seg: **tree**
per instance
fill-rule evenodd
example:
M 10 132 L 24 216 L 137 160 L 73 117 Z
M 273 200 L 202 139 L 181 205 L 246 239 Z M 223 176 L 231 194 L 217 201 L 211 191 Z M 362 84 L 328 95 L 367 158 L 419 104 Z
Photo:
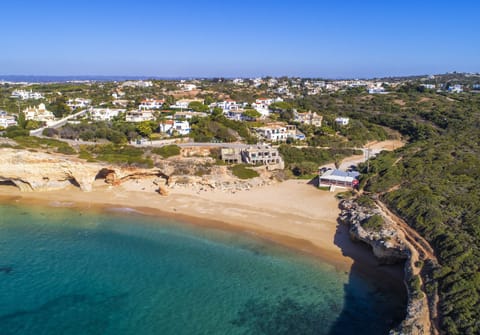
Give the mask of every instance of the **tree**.
M 150 122 L 146 121 L 139 123 L 136 129 L 140 135 L 146 137 L 150 138 L 153 131 L 151 127 Z
M 209 109 L 210 108 L 199 101 L 194 101 L 189 103 L 188 108 L 193 110 L 197 112 L 207 112 Z
M 59 97 L 54 100 L 54 102 L 49 105 L 48 108 L 57 118 L 62 118 L 62 117 L 71 113 L 71 108 L 67 105 L 64 97 Z
M 254 120 L 260 117 L 261 117 L 261 113 L 253 109 L 247 109 L 243 114 L 250 119 Z

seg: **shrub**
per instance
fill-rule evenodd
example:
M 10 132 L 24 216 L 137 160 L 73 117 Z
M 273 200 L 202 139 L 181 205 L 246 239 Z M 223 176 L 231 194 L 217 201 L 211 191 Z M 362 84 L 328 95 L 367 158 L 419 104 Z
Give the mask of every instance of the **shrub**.
M 237 165 L 236 165 L 231 168 L 232 172 L 237 178 L 242 179 L 249 179 L 254 178 L 259 176 L 258 172 L 254 170 L 250 169 L 244 164 L 239 164 Z
M 367 230 L 374 231 L 379 231 L 383 225 L 384 224 L 384 220 L 383 219 L 380 215 L 376 214 L 366 220 L 362 225 L 363 228 Z
M 175 145 L 168 145 L 158 148 L 154 148 L 152 151 L 153 153 L 161 156 L 164 158 L 168 158 L 170 157 L 179 155 L 181 151 L 181 149 L 179 146 Z

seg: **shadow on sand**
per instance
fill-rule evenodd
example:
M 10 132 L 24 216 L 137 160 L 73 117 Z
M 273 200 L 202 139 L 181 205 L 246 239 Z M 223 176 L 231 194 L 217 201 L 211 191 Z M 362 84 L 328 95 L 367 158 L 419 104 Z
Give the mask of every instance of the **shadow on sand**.
M 402 321 L 406 314 L 407 294 L 403 281 L 403 264 L 391 265 L 380 265 L 372 253 L 371 247 L 361 242 L 354 242 L 350 239 L 348 227 L 338 221 L 334 242 L 341 249 L 344 256 L 350 257 L 354 261 L 350 270 L 348 282 L 344 286 L 344 300 L 343 309 L 335 323 L 328 333 L 332 335 L 353 334 L 359 335 L 364 334 L 372 335 L 379 334 L 388 334 L 389 330 L 394 328 Z

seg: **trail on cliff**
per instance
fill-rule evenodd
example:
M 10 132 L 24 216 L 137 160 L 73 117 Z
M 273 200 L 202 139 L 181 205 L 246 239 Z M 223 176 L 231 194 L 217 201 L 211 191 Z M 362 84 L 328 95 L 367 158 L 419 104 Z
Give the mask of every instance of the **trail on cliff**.
M 383 202 L 378 199 L 374 201 L 384 217 L 388 218 L 395 227 L 397 231 L 404 235 L 407 246 L 411 252 L 411 256 L 409 260 L 411 269 L 414 275 L 417 275 L 421 282 L 422 290 L 424 294 L 423 299 L 427 306 L 429 306 L 428 310 L 424 309 L 422 314 L 418 318 L 422 323 L 425 329 L 430 329 L 433 334 L 439 334 L 438 319 L 437 321 L 438 311 L 438 297 L 437 295 L 429 305 L 427 298 L 428 296 L 425 291 L 424 284 L 421 274 L 422 267 L 415 266 L 420 261 L 424 262 L 429 260 L 434 264 L 438 264 L 438 261 L 433 249 L 427 241 L 416 231 L 412 228 L 401 218 L 390 210 Z

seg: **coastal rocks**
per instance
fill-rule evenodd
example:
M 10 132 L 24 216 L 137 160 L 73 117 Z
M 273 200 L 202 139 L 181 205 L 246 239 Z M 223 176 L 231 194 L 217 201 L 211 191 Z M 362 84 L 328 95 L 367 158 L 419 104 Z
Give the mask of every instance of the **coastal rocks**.
M 161 196 L 168 196 L 169 192 L 168 191 L 166 188 L 167 187 L 161 186 L 160 185 L 157 191 Z
M 360 206 L 354 202 L 346 200 L 340 203 L 341 213 L 339 218 L 340 222 L 350 225 L 350 236 L 352 240 L 361 241 L 371 246 L 374 254 L 381 264 L 393 264 L 405 261 L 409 256 L 409 251 L 398 235 L 397 231 L 385 223 L 379 230 L 373 230 L 365 229 L 363 225 L 368 219 L 374 215 L 379 215 L 378 211 Z
M 118 185 L 125 181 L 132 179 L 138 179 L 155 176 L 167 179 L 168 177 L 163 172 L 158 169 L 142 169 L 127 167 L 109 166 L 98 163 L 88 163 L 75 157 L 41 152 L 35 152 L 24 150 L 2 148 L 1 151 L 2 158 L 0 162 L 0 182 L 16 186 L 22 192 L 59 190 L 73 185 L 85 192 L 91 191 L 95 180 L 102 179 L 107 183 L 111 185 Z
M 396 227 L 393 221 L 381 211 L 379 207 L 375 205 L 368 207 L 360 206 L 357 202 L 350 200 L 343 200 L 340 204 L 341 213 L 339 217 L 339 221 L 350 226 L 350 238 L 356 241 L 361 241 L 371 246 L 374 254 L 381 264 L 392 264 L 398 262 L 405 262 L 404 269 L 404 282 L 407 288 L 408 298 L 406 317 L 399 326 L 388 333 L 391 335 L 425 335 L 434 333 L 431 329 L 431 323 L 429 317 L 429 302 L 421 288 L 421 282 L 419 270 L 416 266 L 416 262 L 419 258 L 419 252 L 412 244 L 404 231 Z M 368 225 L 369 219 L 375 216 L 380 216 L 383 220 L 381 227 Z

